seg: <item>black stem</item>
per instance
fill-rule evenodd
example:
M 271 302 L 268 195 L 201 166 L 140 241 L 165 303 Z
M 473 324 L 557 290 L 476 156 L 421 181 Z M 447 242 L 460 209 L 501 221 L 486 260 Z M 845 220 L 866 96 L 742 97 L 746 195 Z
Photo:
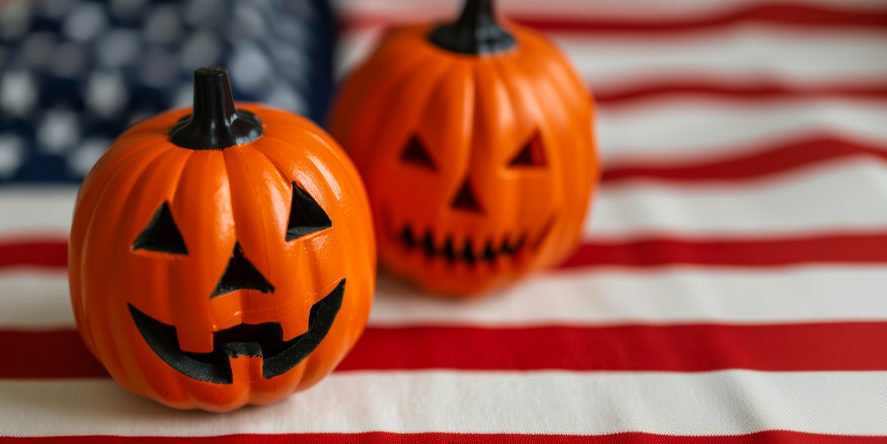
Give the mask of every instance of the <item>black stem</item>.
M 494 11 L 493 0 L 466 0 L 461 13 L 456 21 L 437 26 L 429 36 L 430 42 L 441 48 L 458 53 L 475 55 L 495 53 L 509 50 L 516 46 L 516 41 L 510 33 L 498 24 Z
M 194 70 L 194 94 L 192 114 L 181 119 L 168 133 L 173 144 L 186 148 L 198 150 L 218 150 L 254 141 L 263 134 L 262 122 L 251 112 L 236 108 L 227 71 L 220 67 L 204 67 Z

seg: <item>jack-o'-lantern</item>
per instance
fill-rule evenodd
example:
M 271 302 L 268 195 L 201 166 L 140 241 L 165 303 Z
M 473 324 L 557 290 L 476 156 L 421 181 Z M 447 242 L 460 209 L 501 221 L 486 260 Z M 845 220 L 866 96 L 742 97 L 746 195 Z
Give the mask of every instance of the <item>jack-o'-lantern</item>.
M 234 104 L 226 71 L 218 67 L 195 70 L 194 109 L 173 110 L 137 124 L 120 136 L 87 176 L 78 194 L 69 247 L 69 277 L 74 313 L 83 341 L 116 381 L 131 391 L 173 407 L 225 411 L 245 405 L 270 403 L 319 381 L 340 362 L 364 330 L 374 290 L 375 246 L 369 205 L 358 173 L 333 139 L 303 117 L 259 105 Z
M 598 176 L 598 163 L 592 128 L 593 109 L 588 91 L 565 57 L 543 35 L 508 21 L 497 23 L 491 0 L 467 0 L 460 17 L 452 23 L 401 26 L 388 31 L 370 57 L 345 80 L 330 117 L 331 132 L 348 151 L 363 176 L 370 197 L 382 263 L 396 273 L 407 276 L 431 291 L 460 295 L 471 294 L 513 280 L 533 270 L 554 264 L 575 249 Z

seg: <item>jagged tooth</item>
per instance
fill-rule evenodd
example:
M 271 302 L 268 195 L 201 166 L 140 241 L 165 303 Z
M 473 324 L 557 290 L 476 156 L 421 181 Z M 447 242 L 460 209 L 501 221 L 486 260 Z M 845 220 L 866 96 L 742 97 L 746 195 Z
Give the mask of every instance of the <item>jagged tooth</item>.
M 430 229 L 425 231 L 425 235 L 423 239 L 423 247 L 425 252 L 427 256 L 432 257 L 436 256 L 436 252 L 433 239 L 433 236 Z
M 509 256 L 513 255 L 514 252 L 510 244 L 509 238 L 509 234 L 507 234 L 503 237 L 500 249 L 500 253 L 505 254 Z
M 516 253 L 520 251 L 524 246 L 529 235 L 525 232 L 517 239 L 512 248 L 513 248 L 514 253 Z
M 462 253 L 462 258 L 470 265 L 474 265 L 476 260 L 475 254 L 473 248 L 473 246 L 471 242 L 471 238 L 466 238 L 464 242 Z
M 245 356 L 252 357 L 256 357 L 263 356 L 263 351 L 259 343 L 260 342 L 232 342 L 224 344 L 224 350 L 229 357 Z
M 453 244 L 452 236 L 447 236 L 443 248 L 442 252 L 446 259 L 449 263 L 453 263 L 456 259 L 455 252 Z
M 498 254 L 494 249 L 492 245 L 492 241 L 488 239 L 484 245 L 483 258 L 488 262 L 493 262 L 496 258 Z
M 412 229 L 409 225 L 405 225 L 402 231 L 401 236 L 403 243 L 409 248 L 415 247 L 416 241 L 413 234 Z

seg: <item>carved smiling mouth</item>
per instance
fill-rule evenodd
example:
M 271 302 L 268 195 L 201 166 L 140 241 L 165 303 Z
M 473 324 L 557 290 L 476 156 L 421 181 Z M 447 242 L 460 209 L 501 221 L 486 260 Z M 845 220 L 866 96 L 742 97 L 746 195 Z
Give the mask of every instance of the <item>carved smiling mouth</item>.
M 503 257 L 518 261 L 522 256 L 521 252 L 538 247 L 546 237 L 551 225 L 549 222 L 538 236 L 532 237 L 526 232 L 512 239 L 507 236 L 500 239 L 473 239 L 469 237 L 457 244 L 451 235 L 446 236 L 442 242 L 435 242 L 435 237 L 431 229 L 417 230 L 409 225 L 404 225 L 393 238 L 408 250 L 418 250 L 423 252 L 426 258 L 433 259 L 441 258 L 451 264 L 460 262 L 472 265 L 479 263 L 492 263 Z
M 213 351 L 208 353 L 187 352 L 180 349 L 175 327 L 159 321 L 145 314 L 130 304 L 130 312 L 136 326 L 145 340 L 158 357 L 178 371 L 194 379 L 219 384 L 231 384 L 233 380 L 230 359 L 241 356 L 262 357 L 263 378 L 269 379 L 289 371 L 316 349 L 328 332 L 342 304 L 346 279 L 342 279 L 336 287 L 322 299 L 314 304 L 310 310 L 308 331 L 290 340 L 283 341 L 283 330 L 280 323 L 242 324 L 213 333 Z

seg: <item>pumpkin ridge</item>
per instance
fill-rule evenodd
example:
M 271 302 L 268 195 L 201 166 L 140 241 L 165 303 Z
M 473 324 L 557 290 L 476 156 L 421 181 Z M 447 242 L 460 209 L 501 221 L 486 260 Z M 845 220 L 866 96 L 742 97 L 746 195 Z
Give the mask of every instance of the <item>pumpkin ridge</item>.
M 344 84 L 336 97 L 343 98 L 347 97 L 357 102 L 365 101 L 374 96 L 385 94 L 389 85 L 397 85 L 401 83 L 402 78 L 413 73 L 414 69 L 435 64 L 430 62 L 434 53 L 423 48 L 420 52 L 412 48 L 412 43 L 409 39 L 409 35 L 415 31 L 409 30 L 403 31 L 403 35 L 391 36 L 392 31 L 390 29 L 382 39 L 390 38 L 390 45 L 375 48 L 370 63 L 356 67 L 353 72 L 352 76 L 375 78 L 380 78 L 380 82 L 387 82 L 372 88 L 361 88 L 352 92 L 350 85 Z M 389 72 L 393 69 L 398 69 L 394 75 Z M 338 120 L 332 116 L 331 123 Z M 405 62 L 401 65 L 394 62 Z M 336 110 L 331 110 L 332 115 Z M 380 76 L 382 72 L 386 76 Z M 361 93 L 358 97 L 356 93 Z
M 276 150 L 282 147 L 287 147 L 284 149 L 296 149 L 293 144 L 278 137 L 273 136 L 269 136 L 265 138 L 274 143 L 271 145 L 265 144 L 257 144 L 257 151 L 263 155 L 275 168 L 280 173 L 285 182 L 289 184 L 296 183 L 303 191 L 308 192 L 304 188 L 304 184 L 300 183 L 295 174 L 287 173 L 283 166 L 273 154 L 268 152 L 265 148 L 266 146 L 272 150 Z M 316 141 L 321 144 L 327 144 L 330 143 L 317 135 L 301 128 L 304 135 Z M 312 173 L 318 174 L 322 169 L 317 163 L 326 163 L 323 161 L 315 161 L 312 157 L 307 163 L 311 164 L 314 170 Z M 312 199 L 317 200 L 316 196 L 312 196 Z M 334 194 L 333 190 L 326 190 Z M 326 148 L 331 150 L 332 146 Z M 330 185 L 324 184 L 328 187 Z M 277 144 L 277 146 L 272 145 Z
M 372 102 L 393 94 L 397 94 L 396 90 L 409 78 L 420 77 L 428 78 L 429 87 L 425 96 L 417 99 L 426 104 L 434 90 L 448 73 L 455 60 L 436 61 L 430 64 L 428 60 L 433 60 L 433 54 L 423 52 L 415 54 L 408 67 L 402 69 L 398 74 L 385 79 L 385 83 L 380 84 L 364 97 L 365 101 Z M 349 135 L 350 140 L 356 137 L 371 140 L 378 138 L 378 132 L 382 130 L 377 122 L 387 116 L 381 114 L 366 116 L 362 118 L 356 118 L 353 129 Z M 356 162 L 363 161 L 371 161 L 367 152 L 356 152 L 350 151 Z M 419 117 L 409 116 L 404 125 L 414 126 Z
M 586 127 L 587 123 L 580 120 L 593 118 L 591 102 L 585 84 L 569 74 L 564 68 L 563 59 L 551 60 L 546 64 L 539 64 L 533 65 L 538 69 L 542 69 L 546 74 L 543 79 L 565 104 L 563 121 L 569 127 L 569 131 L 574 131 L 578 128 Z M 556 261 L 561 259 L 566 255 L 576 242 L 576 233 L 581 232 L 584 218 L 573 212 L 565 211 L 567 216 L 560 219 L 557 223 L 570 226 L 565 230 L 551 230 L 551 232 L 559 235 L 552 240 L 552 252 L 551 261 Z M 569 196 L 575 190 L 581 190 L 589 196 L 593 193 L 597 182 L 596 176 L 599 172 L 591 166 L 595 160 L 596 155 L 594 150 L 581 150 L 576 153 L 586 154 L 580 163 L 561 156 L 561 162 L 564 168 L 575 168 L 582 167 L 585 171 L 583 177 L 591 178 L 591 182 L 579 183 L 571 183 L 565 180 L 561 185 L 562 191 L 560 196 Z M 575 142 L 594 146 L 594 128 L 592 124 L 591 133 Z M 586 198 L 580 204 L 586 209 L 582 213 L 587 217 L 591 217 L 590 199 Z M 568 86 L 587 93 L 585 94 L 574 94 L 571 101 Z M 564 76 L 559 76 L 554 72 L 561 72 L 567 76 L 566 82 L 559 81 Z M 564 199 L 561 208 L 569 204 L 569 199 Z M 556 51 L 556 46 L 549 49 Z M 577 178 L 571 175 L 567 177 Z
M 250 165 L 242 158 L 257 150 L 244 151 L 239 149 L 233 150 L 223 150 L 222 153 L 226 170 L 225 175 L 229 182 L 230 195 L 235 239 L 240 239 L 240 234 L 242 234 L 242 229 L 238 231 L 238 221 L 240 220 L 238 207 L 243 207 L 235 205 L 235 200 L 239 199 L 235 194 L 236 187 L 232 186 L 231 180 L 231 176 L 235 174 L 242 174 L 241 180 L 247 184 L 251 191 L 249 199 L 253 199 L 261 195 L 260 188 L 253 179 L 256 176 L 254 172 L 250 170 Z M 263 266 L 259 268 L 259 264 L 254 255 L 250 262 L 263 277 L 267 274 L 270 267 L 271 259 L 268 255 L 267 248 L 263 248 L 269 243 L 269 236 L 266 228 L 268 223 L 267 213 L 261 210 L 258 215 L 261 219 L 261 237 Z M 230 164 L 235 162 L 238 163 L 243 170 L 239 170 Z M 245 311 L 248 304 L 245 302 L 240 302 Z
M 179 183 L 186 168 L 191 160 L 191 156 L 192 152 L 188 152 L 186 157 L 177 173 L 173 175 L 173 182 L 171 187 L 174 191 L 170 199 L 161 203 L 162 207 L 158 208 L 165 208 L 167 212 L 171 212 L 169 205 L 173 203 L 173 198 L 178 190 Z M 161 158 L 165 152 L 167 152 L 172 151 L 168 149 L 167 150 L 149 161 L 146 166 L 134 183 L 133 189 L 141 186 L 140 182 L 143 178 L 145 171 Z M 180 229 L 176 226 L 176 234 L 183 243 L 182 247 L 185 251 L 178 253 L 188 255 L 187 246 L 181 238 L 182 235 Z M 139 242 L 139 240 L 145 232 L 144 230 L 139 232 L 138 236 L 132 242 L 132 249 L 137 250 L 142 248 L 136 246 Z M 159 214 L 154 213 L 151 220 Z M 170 215 L 171 221 L 176 219 Z M 149 220 L 148 224 L 152 223 Z M 147 224 L 145 229 L 147 231 Z
M 392 76 L 382 76 L 382 72 L 387 74 L 392 68 L 399 68 L 403 70 L 412 70 L 412 64 L 423 64 L 423 55 L 417 51 L 397 51 L 402 45 L 408 49 L 411 43 L 408 38 L 395 37 L 394 30 L 390 29 L 383 34 L 382 39 L 390 41 L 390 45 L 377 46 L 373 49 L 369 59 L 378 61 L 374 63 L 367 63 L 354 67 L 350 75 L 355 77 L 378 78 L 385 81 L 393 81 Z M 367 88 L 360 87 L 353 83 L 343 83 L 335 95 L 336 99 L 344 102 L 339 107 L 330 109 L 327 119 L 329 129 L 344 142 L 352 137 L 357 123 L 367 119 L 357 118 L 360 114 L 353 111 L 354 105 L 358 104 L 379 93 L 385 87 Z M 400 67 L 397 63 L 385 63 L 393 58 L 395 62 L 406 60 L 405 67 Z M 398 32 L 409 34 L 410 30 L 403 30 Z M 345 114 L 339 111 L 345 109 Z M 409 57 L 402 55 L 407 53 Z
M 133 189 L 138 188 L 143 181 L 143 177 L 155 161 L 169 153 L 170 149 L 162 144 L 157 150 L 146 150 L 142 154 L 130 156 L 130 163 L 118 165 L 118 171 L 103 184 L 102 199 L 97 201 L 94 207 L 94 216 L 98 214 L 98 209 L 108 206 L 103 204 L 106 198 L 112 194 L 109 190 L 121 191 L 119 182 L 124 174 L 132 179 L 130 186 L 125 189 L 127 195 L 131 194 Z M 110 360 L 125 370 L 126 376 L 131 377 L 135 374 L 143 375 L 141 368 L 135 365 L 127 365 L 127 361 L 121 357 L 121 350 L 129 346 L 124 335 L 110 335 L 106 349 L 102 355 L 103 360 Z M 115 245 L 121 244 L 129 246 L 132 242 L 125 230 L 115 230 L 109 242 Z M 135 201 L 128 199 L 119 208 L 120 216 L 131 212 L 129 208 Z M 93 316 L 111 316 L 110 313 L 104 313 L 101 309 L 111 309 L 104 304 L 93 300 L 93 305 L 103 307 L 99 309 L 93 309 L 99 311 Z M 88 239 L 92 236 L 91 230 L 96 226 L 91 218 L 89 223 L 90 229 L 83 238 Z
M 161 156 L 167 151 L 167 147 L 162 146 L 152 152 L 148 149 L 146 143 L 146 153 L 121 153 L 121 157 L 115 171 L 110 175 L 106 177 L 103 183 L 97 184 L 102 188 L 96 199 L 86 224 L 87 230 L 84 234 L 84 238 L 88 238 L 93 225 L 93 221 L 97 213 L 101 203 L 114 188 L 107 185 L 115 182 L 119 176 L 125 173 L 128 176 L 135 176 L 132 184 L 136 187 L 141 180 L 141 177 L 154 161 Z M 135 174 L 131 171 L 127 169 L 129 164 L 137 163 L 141 161 L 141 166 Z M 144 160 L 143 155 L 154 156 L 148 160 Z M 123 210 L 127 207 L 124 205 Z
M 534 61 L 533 66 L 545 72 L 544 78 L 559 95 L 559 100 L 566 105 L 577 108 L 566 114 L 575 119 L 581 118 L 584 114 L 584 109 L 590 106 L 590 98 L 585 83 L 570 72 L 563 59 L 553 61 L 550 57 L 544 59 L 536 52 L 530 52 L 529 57 Z M 542 50 L 555 53 L 559 57 L 565 57 L 558 48 L 551 43 L 539 37 L 535 43 Z M 570 88 L 583 90 L 587 94 L 577 94 Z
M 101 199 L 108 187 L 103 186 L 104 183 L 111 180 L 118 174 L 120 170 L 119 166 L 143 151 L 149 150 L 153 144 L 147 142 L 142 145 L 135 146 L 129 150 L 118 153 L 113 153 L 113 157 L 105 157 L 99 160 L 106 160 L 100 165 L 104 168 L 100 170 L 94 167 L 83 181 L 85 186 L 81 186 L 85 190 L 80 192 L 76 199 L 78 206 L 88 203 L 93 204 Z M 72 234 L 78 234 L 79 231 L 88 229 L 91 225 L 94 216 L 95 208 L 93 208 L 85 222 L 79 222 L 82 218 L 75 218 L 71 230 Z M 95 181 L 102 185 L 98 189 L 88 187 Z M 83 242 L 78 242 L 71 240 L 71 246 L 78 245 Z M 110 169 L 108 173 L 101 175 L 104 171 Z M 144 136 L 139 139 L 147 138 L 149 136 Z M 109 168 L 111 164 L 115 168 Z
M 264 140 L 272 140 L 281 143 L 286 143 L 281 139 L 271 136 L 263 138 L 263 143 L 256 143 L 256 151 L 262 155 L 274 168 L 278 173 L 283 181 L 289 183 L 295 182 L 295 178 L 291 174 L 286 172 L 279 163 L 266 152 L 264 148 L 266 144 Z
M 262 244 L 266 248 L 262 248 L 264 263 L 263 274 L 270 276 L 272 273 L 274 260 L 269 255 L 270 250 L 267 246 L 272 242 L 276 242 L 278 233 L 269 233 L 268 227 L 277 225 L 272 223 L 269 211 L 261 211 L 262 228 Z M 275 170 L 277 170 L 276 166 L 258 147 L 263 143 L 260 141 L 256 141 L 251 150 L 237 150 L 237 154 L 242 157 L 247 157 L 252 156 L 265 161 Z M 258 184 L 255 179 L 262 176 L 253 171 L 252 172 L 250 163 L 244 163 L 244 168 L 247 173 L 246 179 L 250 184 L 254 191 L 255 197 L 262 194 L 258 192 L 264 188 Z M 274 191 L 268 191 L 269 195 Z M 289 183 L 289 181 L 284 182 Z
M 195 227 L 188 213 L 201 211 L 200 201 L 215 193 L 220 192 L 230 211 L 230 196 L 232 191 L 225 168 L 223 151 L 198 151 L 188 150 L 188 158 L 177 180 L 174 193 L 170 200 L 172 205 L 186 215 L 178 224 L 185 238 L 193 242 L 202 235 L 203 227 Z M 223 242 L 209 241 L 217 251 L 218 257 L 224 257 L 213 262 L 211 275 L 201 275 L 199 286 L 190 282 L 177 288 L 169 287 L 168 294 L 180 295 L 180 301 L 163 298 L 157 299 L 163 304 L 163 310 L 156 313 L 164 315 L 169 322 L 181 328 L 185 323 L 198 324 L 215 324 L 222 321 L 214 317 L 213 312 L 199 312 L 199 316 L 186 317 L 181 306 L 183 300 L 202 299 L 210 300 L 210 295 L 215 288 L 219 279 L 224 272 L 234 246 L 237 239 L 233 239 L 230 246 L 226 247 Z M 206 250 L 195 250 L 195 254 L 181 259 L 191 263 L 204 261 L 199 257 L 206 254 Z M 209 182 L 205 180 L 209 174 L 214 176 L 218 182 Z M 182 150 L 178 146 L 168 144 L 175 150 Z M 222 206 L 216 206 L 216 211 L 223 211 Z M 139 309 L 149 313 L 146 308 L 140 306 Z M 180 339 L 186 336 L 193 333 L 181 334 Z M 178 280 L 170 274 L 172 281 Z
M 535 248 L 541 253 L 536 259 L 546 267 L 559 258 L 551 255 L 551 246 L 561 244 L 564 237 L 573 235 L 562 230 L 552 230 L 550 226 L 556 219 L 555 215 L 565 211 L 565 196 L 569 194 L 569 187 L 562 183 L 558 182 L 563 189 L 559 191 L 553 190 L 548 194 L 557 196 L 557 200 L 552 202 L 552 214 L 547 216 L 548 220 L 541 236 L 536 242 Z M 545 136 L 552 133 L 551 118 L 537 115 L 534 119 L 537 127 L 536 132 L 548 151 L 548 156 L 550 175 L 557 171 L 562 171 L 571 164 L 561 155 L 564 151 L 561 147 L 551 146 L 550 139 Z M 516 63 L 511 63 L 511 68 L 515 73 L 519 73 L 524 82 L 533 83 L 529 80 L 535 78 L 526 64 Z M 536 83 L 534 88 L 526 88 L 537 106 L 532 108 L 541 108 L 547 100 L 542 96 Z M 547 77 L 536 81 L 542 84 L 549 83 Z M 556 96 L 560 91 L 555 87 L 553 92 Z M 506 82 L 509 87 L 513 86 L 510 82 Z M 559 112 L 555 107 L 555 111 L 549 110 L 549 112 Z M 573 120 L 566 116 L 568 122 Z M 512 107 L 515 98 L 512 96 Z M 562 99 L 561 96 L 553 100 Z M 546 243 L 549 247 L 546 252 Z M 556 149 L 560 153 L 555 153 Z
M 273 152 L 283 149 L 292 149 L 292 144 L 274 136 L 263 137 L 263 142 L 257 145 L 257 151 L 263 154 L 280 171 L 285 171 L 283 166 L 275 156 Z M 342 245 L 360 246 L 359 235 L 351 235 L 356 231 L 352 230 L 344 230 L 340 234 L 344 239 Z M 319 174 L 328 163 L 326 159 L 318 159 L 312 156 L 307 163 L 311 165 L 311 174 Z M 359 266 L 350 255 L 346 255 L 343 259 L 348 263 L 344 268 L 349 270 L 359 268 Z M 293 174 L 283 174 L 288 183 L 296 183 L 298 187 L 303 187 Z M 330 188 L 332 184 L 324 183 L 317 183 L 316 186 L 322 186 L 327 188 L 326 192 L 330 194 L 335 194 L 338 192 Z M 361 181 L 358 180 L 351 183 L 352 188 L 357 185 L 366 197 L 366 192 Z M 305 134 L 322 143 L 329 143 L 318 136 L 309 132 Z M 318 292 L 316 296 L 321 297 L 325 292 Z M 354 173 L 356 178 L 356 172 L 353 168 L 348 170 Z M 330 155 L 338 155 L 338 152 L 331 152 Z M 368 234 L 372 239 L 372 230 Z M 345 278 L 344 273 L 338 278 Z M 353 285 L 348 288 L 353 290 Z M 330 289 L 336 283 L 332 283 Z M 328 213 L 328 217 L 332 218 Z
M 427 104 L 435 99 L 435 95 L 440 93 L 442 86 L 445 82 L 452 81 L 451 77 L 461 75 L 465 78 L 463 93 L 470 97 L 465 101 L 470 101 L 464 107 L 471 116 L 466 121 L 473 121 L 477 114 L 475 109 L 477 89 L 477 83 L 474 77 L 475 64 L 471 62 L 451 60 L 446 64 L 440 63 L 439 75 L 433 79 L 425 78 L 429 85 L 428 89 L 429 93 L 425 96 L 421 106 L 423 111 L 416 120 L 420 122 L 435 121 L 436 115 L 442 111 L 431 107 Z M 409 121 L 409 127 L 414 128 L 413 132 L 406 136 L 420 135 L 421 126 Z M 470 165 L 473 159 L 469 157 L 466 161 L 464 176 L 470 175 Z M 439 168 L 439 154 L 428 153 Z M 467 138 L 471 139 L 474 129 L 473 125 L 469 125 Z M 424 137 L 420 137 L 425 143 L 425 148 L 429 150 L 429 145 Z M 461 187 L 461 180 L 457 178 L 455 188 Z M 401 142 L 400 146 L 405 145 Z
M 515 91 L 516 86 L 512 82 L 511 76 L 504 71 L 510 68 L 511 62 L 500 59 L 493 59 L 488 63 L 492 72 L 494 83 L 501 86 L 507 98 L 506 102 L 509 109 L 510 114 L 517 116 L 518 112 L 516 110 L 520 109 L 521 95 Z M 518 143 L 513 151 L 505 158 L 505 162 L 509 162 L 527 140 L 532 140 L 536 138 L 542 139 L 542 129 L 538 123 L 540 119 L 534 118 L 534 127 L 524 135 L 517 139 Z M 548 153 L 544 153 L 547 167 L 551 168 L 550 161 Z M 529 83 L 524 75 L 520 75 L 521 83 L 525 85 Z M 531 94 L 535 102 L 538 103 L 538 96 Z M 523 89 L 532 91 L 532 88 L 523 88 Z M 514 214 L 512 218 L 518 217 Z
M 134 153 L 155 144 L 153 143 L 145 142 L 145 139 L 158 136 L 158 134 L 153 132 L 140 132 L 133 132 L 132 140 L 127 140 L 128 144 L 130 144 L 124 151 L 126 152 L 119 154 L 128 156 L 136 154 Z M 120 149 L 121 144 L 117 142 L 110 145 L 106 151 L 107 152 L 122 150 Z M 99 165 L 97 162 L 92 169 Z
M 117 165 L 124 162 L 131 157 L 140 155 L 143 151 L 147 151 L 158 145 L 155 141 L 147 140 L 158 135 L 154 133 L 146 133 L 135 138 L 133 146 L 124 149 L 120 148 L 120 143 L 114 142 L 106 151 L 106 155 L 115 157 L 112 158 L 103 156 L 93 167 L 85 177 L 82 183 L 93 182 L 97 180 L 97 175 L 107 169 L 107 162 L 115 161 Z M 113 168 L 114 171 L 103 176 L 109 178 L 113 176 L 119 168 Z M 78 202 L 86 196 L 86 194 L 77 197 Z

